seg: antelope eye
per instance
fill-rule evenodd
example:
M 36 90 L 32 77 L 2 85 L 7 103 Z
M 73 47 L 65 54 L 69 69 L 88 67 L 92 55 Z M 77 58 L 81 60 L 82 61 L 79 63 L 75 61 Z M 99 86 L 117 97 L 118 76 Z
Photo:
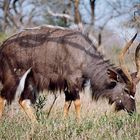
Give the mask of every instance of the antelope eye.
M 124 88 L 124 93 L 125 91 L 128 95 L 129 94 L 129 90 L 126 88 Z

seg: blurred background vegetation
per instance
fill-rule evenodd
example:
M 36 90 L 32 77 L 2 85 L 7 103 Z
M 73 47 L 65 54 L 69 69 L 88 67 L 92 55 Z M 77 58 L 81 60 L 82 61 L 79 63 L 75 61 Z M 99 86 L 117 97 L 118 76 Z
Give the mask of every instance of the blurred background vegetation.
M 92 38 L 97 46 L 103 45 L 104 47 L 109 46 L 121 46 L 123 42 L 131 36 L 135 31 L 139 32 L 140 28 L 140 0 L 0 0 L 0 37 L 2 41 L 6 36 L 10 36 L 11 34 L 19 31 L 23 29 L 40 25 L 45 24 L 57 25 L 65 27 L 74 28 L 78 27 L 83 29 L 82 30 Z

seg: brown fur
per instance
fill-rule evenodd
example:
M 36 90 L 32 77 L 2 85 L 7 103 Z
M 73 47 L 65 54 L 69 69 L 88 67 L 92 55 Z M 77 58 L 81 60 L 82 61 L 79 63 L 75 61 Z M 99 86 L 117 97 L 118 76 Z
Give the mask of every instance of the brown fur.
M 74 30 L 55 28 L 43 27 L 38 28 L 26 30 L 14 35 L 8 39 L 2 44 L 0 52 L 0 78 L 4 86 L 0 95 L 4 98 L 10 103 L 14 99 L 15 93 L 16 88 L 21 76 L 31 67 L 32 71 L 26 80 L 26 84 L 25 89 L 21 96 L 21 100 L 27 99 L 31 99 L 33 103 L 36 97 L 36 93 L 45 89 L 51 90 L 55 92 L 57 90 L 64 91 L 66 95 L 66 100 L 74 100 L 79 99 L 79 93 L 84 87 L 87 80 L 90 80 L 91 85 L 92 95 L 94 99 L 98 100 L 99 97 L 104 97 L 108 98 L 110 103 L 116 102 L 116 108 L 119 107 L 117 110 L 125 108 L 128 112 L 135 111 L 135 101 L 128 96 L 131 95 L 131 91 L 132 90 L 128 89 L 128 93 L 124 92 L 124 89 L 127 88 L 127 83 L 124 78 L 125 73 L 121 73 L 108 62 L 110 61 L 104 61 L 103 57 L 96 49 L 92 43 L 88 38 L 80 32 Z M 35 89 L 35 92 L 29 88 L 29 85 L 32 85 L 33 89 Z M 124 103 L 128 100 L 131 104 Z M 108 70 L 111 72 L 108 75 Z M 68 95 L 71 98 L 67 99 Z M 116 78 L 118 76 L 119 80 Z M 119 102 L 121 99 L 121 103 Z

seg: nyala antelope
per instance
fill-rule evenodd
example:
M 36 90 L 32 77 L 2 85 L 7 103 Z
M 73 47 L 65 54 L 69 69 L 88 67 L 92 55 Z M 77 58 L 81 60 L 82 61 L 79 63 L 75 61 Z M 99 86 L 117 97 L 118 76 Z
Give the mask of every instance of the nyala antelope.
M 40 91 L 47 90 L 54 92 L 58 91 L 63 91 L 65 95 L 64 116 L 67 116 L 70 103 L 73 101 L 74 105 L 75 105 L 76 115 L 79 120 L 80 116 L 80 105 L 81 107 L 79 92 L 85 88 L 86 82 L 90 80 L 90 87 L 93 99 L 97 101 L 100 97 L 104 97 L 108 99 L 109 104 L 115 104 L 115 111 L 124 110 L 128 112 L 128 113 L 132 113 L 136 111 L 135 98 L 136 86 L 140 79 L 140 46 L 139 44 L 136 50 L 135 55 L 137 71 L 130 74 L 124 63 L 124 56 L 128 49 L 136 38 L 136 35 L 126 44 L 120 55 L 119 59 L 120 63 L 120 67 L 112 66 L 109 61 L 105 61 L 103 56 L 98 52 L 96 48 L 88 37 L 79 31 L 68 29 L 56 27 L 45 26 L 41 26 L 36 28 L 26 29 L 12 36 L 3 42 L 0 49 L 0 79 L 3 85 L 0 95 L 0 116 L 2 116 L 6 100 L 8 104 L 11 104 L 15 97 L 18 97 L 20 105 L 32 122 L 36 121 L 36 117 L 34 114 L 33 108 L 31 107 L 31 103 L 35 103 L 37 96 Z

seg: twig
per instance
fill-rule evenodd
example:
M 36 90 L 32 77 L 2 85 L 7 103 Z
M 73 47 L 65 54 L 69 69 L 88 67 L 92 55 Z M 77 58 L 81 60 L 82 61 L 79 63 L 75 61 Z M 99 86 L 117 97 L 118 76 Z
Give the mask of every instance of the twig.
M 74 18 L 67 14 L 55 13 L 52 11 L 51 10 L 48 6 L 47 10 L 49 15 L 50 14 L 52 16 L 62 18 L 66 18 L 72 21 L 74 21 Z
M 55 93 L 55 97 L 53 102 L 51 106 L 47 115 L 47 119 L 49 117 L 52 109 L 55 103 L 58 96 L 57 97 Z

